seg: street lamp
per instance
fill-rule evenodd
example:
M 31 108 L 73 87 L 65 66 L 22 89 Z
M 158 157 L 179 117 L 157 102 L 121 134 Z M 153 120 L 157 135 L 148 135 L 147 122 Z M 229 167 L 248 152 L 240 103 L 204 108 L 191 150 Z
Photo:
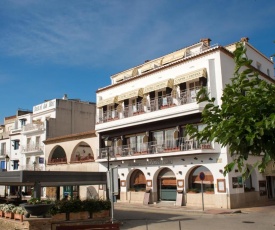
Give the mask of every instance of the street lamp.
M 5 169 L 7 172 L 7 162 L 9 162 L 10 158 L 7 154 L 5 157 Z M 5 192 L 4 190 L 5 195 L 4 195 L 6 198 L 7 194 L 7 187 L 5 184 Z
M 5 157 L 5 168 L 7 172 L 7 162 L 9 162 L 10 158 L 7 154 Z
M 111 139 L 110 141 L 108 137 L 106 137 L 104 141 L 107 153 L 107 173 L 110 178 L 110 170 L 109 172 L 110 166 L 110 157 L 109 148 L 111 147 L 112 143 Z M 110 190 L 109 192 L 110 186 L 109 188 L 110 184 L 108 187 L 108 182 L 107 184 L 107 188 L 106 192 L 107 200 L 109 200 L 109 198 Z
M 109 160 L 110 162 L 110 157 L 109 148 L 111 147 L 112 143 L 111 139 L 110 141 L 108 137 L 106 137 L 104 141 L 107 152 L 107 171 L 109 171 L 110 164 Z

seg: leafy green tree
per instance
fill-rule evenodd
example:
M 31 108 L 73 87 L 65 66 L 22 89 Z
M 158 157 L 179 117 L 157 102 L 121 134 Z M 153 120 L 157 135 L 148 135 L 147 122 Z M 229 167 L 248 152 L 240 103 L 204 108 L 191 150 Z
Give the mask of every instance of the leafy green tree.
M 225 86 L 222 97 L 222 105 L 220 106 L 215 103 L 216 98 L 210 98 L 205 89 L 200 90 L 197 96 L 198 103 L 203 102 L 208 102 L 202 112 L 202 122 L 206 127 L 200 131 L 191 125 L 187 125 L 187 134 L 201 141 L 215 141 L 223 146 L 228 146 L 232 161 L 225 166 L 224 175 L 229 172 L 237 165 L 240 171 L 245 175 L 247 167 L 245 161 L 251 156 L 261 156 L 260 160 L 254 165 L 261 172 L 264 170 L 268 162 L 275 159 L 275 84 L 259 78 L 258 72 L 251 68 L 252 60 L 249 60 L 246 55 L 246 49 L 242 43 L 238 43 L 234 54 L 235 68 L 234 75 L 230 83 Z

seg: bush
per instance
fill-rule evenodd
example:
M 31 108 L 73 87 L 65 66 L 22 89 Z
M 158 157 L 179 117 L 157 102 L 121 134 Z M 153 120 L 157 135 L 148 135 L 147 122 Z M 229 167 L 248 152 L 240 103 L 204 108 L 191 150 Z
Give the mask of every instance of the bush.
M 50 209 L 50 215 L 54 215 L 58 213 L 63 213 L 76 212 L 87 211 L 91 213 L 96 212 L 98 212 L 102 210 L 108 210 L 112 207 L 110 201 L 104 200 L 89 199 L 81 201 L 82 200 L 76 199 L 72 199 L 74 200 L 67 200 L 55 201 L 55 202 Z
M 20 206 L 17 206 L 12 209 L 12 213 L 19 214 L 24 214 L 22 215 L 27 214 L 27 212 L 24 208 Z
M 11 213 L 12 211 L 16 206 L 12 204 L 5 204 L 2 210 L 3 211 L 7 213 Z

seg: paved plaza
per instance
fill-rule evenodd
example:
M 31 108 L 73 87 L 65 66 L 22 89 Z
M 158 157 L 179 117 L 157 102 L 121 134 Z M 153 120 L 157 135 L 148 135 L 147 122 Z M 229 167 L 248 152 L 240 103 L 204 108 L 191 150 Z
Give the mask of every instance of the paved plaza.
M 114 218 L 122 222 L 121 230 L 131 229 L 132 230 L 157 230 L 161 229 L 174 230 L 197 230 L 201 229 L 205 230 L 209 229 L 214 230 L 233 230 L 231 229 L 240 230 L 256 230 L 260 229 L 262 230 L 275 229 L 275 221 L 274 217 L 275 211 L 275 205 L 269 205 L 269 206 L 245 208 L 233 210 L 217 209 L 205 209 L 203 212 L 201 208 L 195 207 L 192 208 L 188 207 L 176 207 L 169 205 L 151 205 L 147 206 L 136 204 L 115 203 Z

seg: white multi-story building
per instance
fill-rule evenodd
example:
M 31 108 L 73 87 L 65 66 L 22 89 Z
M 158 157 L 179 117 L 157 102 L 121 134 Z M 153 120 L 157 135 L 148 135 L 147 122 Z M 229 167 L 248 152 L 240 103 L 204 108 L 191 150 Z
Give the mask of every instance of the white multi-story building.
M 97 117 L 96 130 L 99 136 L 99 146 L 97 162 L 101 163 L 100 170 L 104 171 L 109 167 L 118 167 L 119 181 L 119 193 L 117 197 L 120 201 L 131 202 L 150 203 L 164 201 L 171 201 L 176 205 L 202 205 L 201 193 L 190 193 L 201 191 L 201 185 L 205 191 L 204 199 L 205 207 L 234 208 L 267 200 L 267 190 L 274 190 L 274 175 L 270 174 L 269 179 L 264 175 L 254 170 L 246 180 L 242 181 L 241 172 L 235 169 L 224 177 L 223 173 L 224 167 L 231 161 L 227 147 L 222 147 L 216 143 L 201 143 L 185 135 L 185 124 L 192 124 L 202 128 L 201 119 L 201 113 L 205 105 L 204 103 L 196 104 L 196 94 L 201 87 L 206 87 L 210 97 L 215 97 L 217 105 L 221 105 L 221 97 L 225 86 L 233 76 L 235 64 L 233 58 L 236 43 L 227 46 L 211 45 L 209 39 L 203 39 L 199 42 L 156 59 L 147 61 L 143 64 L 111 76 L 111 84 L 97 90 Z M 262 78 L 274 84 L 274 77 L 273 62 L 258 51 L 248 42 L 248 38 L 241 38 L 247 49 L 247 57 L 253 60 L 252 67 L 258 70 Z M 251 170 L 253 164 L 257 158 L 251 158 L 248 163 Z M 109 139 L 110 147 L 104 144 L 105 139 Z M 205 177 L 202 184 L 201 177 L 204 173 Z
M 9 171 L 14 170 L 45 170 L 46 164 L 48 163 L 45 159 L 45 146 L 43 142 L 47 139 L 94 130 L 95 124 L 96 107 L 94 103 L 81 101 L 78 99 L 68 99 L 66 95 L 64 95 L 63 99 L 55 99 L 46 101 L 38 105 L 33 106 L 33 111 L 24 111 L 19 110 L 15 116 L 5 118 L 5 124 L 1 127 L 0 132 L 1 156 L 0 154 L 1 168 Z M 65 158 L 57 149 L 54 155 L 51 155 L 51 160 L 57 162 Z M 12 189 L 11 187 L 10 194 L 16 193 Z M 29 190 L 25 193 L 30 193 L 30 188 L 24 188 Z M 14 187 L 15 191 L 18 188 Z

